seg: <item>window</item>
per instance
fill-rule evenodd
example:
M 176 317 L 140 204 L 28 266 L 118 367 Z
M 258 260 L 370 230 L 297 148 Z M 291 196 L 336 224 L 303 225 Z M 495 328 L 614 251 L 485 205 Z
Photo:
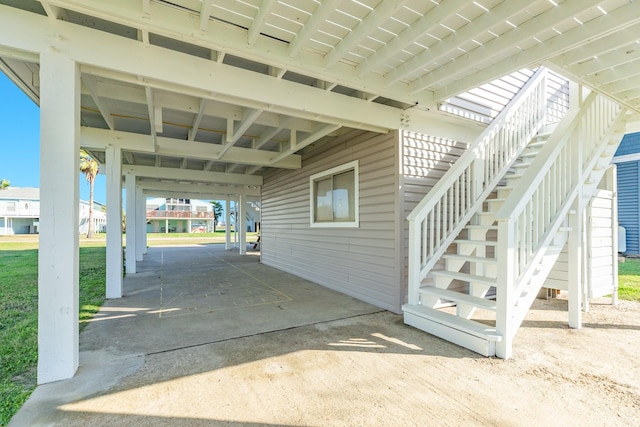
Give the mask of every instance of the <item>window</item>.
M 354 161 L 311 176 L 310 180 L 311 206 L 311 227 L 358 227 L 359 223 L 358 176 L 358 162 Z

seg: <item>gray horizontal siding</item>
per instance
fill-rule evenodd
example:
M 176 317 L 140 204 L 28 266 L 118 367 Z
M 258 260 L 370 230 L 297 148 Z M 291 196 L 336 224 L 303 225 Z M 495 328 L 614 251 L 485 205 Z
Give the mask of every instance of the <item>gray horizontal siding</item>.
M 406 286 L 408 282 L 408 262 L 409 224 L 406 218 L 466 150 L 467 144 L 448 139 L 416 134 L 404 131 L 401 135 L 402 155 L 402 172 L 401 178 L 402 186 L 402 229 L 403 242 L 402 249 L 404 294 L 406 298 L 407 291 Z M 440 269 L 444 268 L 444 263 L 440 262 L 433 269 Z M 432 279 L 428 276 L 424 283 L 430 283 Z
M 303 168 L 293 171 L 275 170 L 265 174 L 262 190 L 262 217 L 261 240 L 262 262 L 266 264 L 389 310 L 400 312 L 400 290 L 398 262 L 397 189 L 397 133 L 383 135 L 354 131 L 303 155 Z M 359 161 L 359 228 L 310 228 L 310 207 L 309 176 L 355 160 Z

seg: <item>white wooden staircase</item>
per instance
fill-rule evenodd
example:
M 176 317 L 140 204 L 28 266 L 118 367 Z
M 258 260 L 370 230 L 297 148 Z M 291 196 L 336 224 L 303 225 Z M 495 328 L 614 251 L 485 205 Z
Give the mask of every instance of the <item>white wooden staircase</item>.
M 580 226 L 580 215 L 594 193 L 624 133 L 624 110 L 617 104 L 592 92 L 579 107 L 571 111 L 550 133 L 544 128 L 545 108 L 545 70 L 540 69 L 505 109 L 414 210 L 409 216 L 409 270 L 408 303 L 403 306 L 405 323 L 487 356 L 511 357 L 513 338 L 568 239 Z

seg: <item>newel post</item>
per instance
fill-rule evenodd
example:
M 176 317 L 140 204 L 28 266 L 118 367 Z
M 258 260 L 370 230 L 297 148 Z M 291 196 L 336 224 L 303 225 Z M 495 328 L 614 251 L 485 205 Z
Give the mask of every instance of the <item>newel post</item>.
M 496 257 L 498 261 L 496 291 L 496 331 L 503 339 L 496 343 L 496 356 L 505 359 L 510 358 L 512 354 L 513 321 L 514 315 L 513 287 L 515 283 L 517 268 L 517 264 L 514 222 L 507 219 L 498 220 L 498 241 Z
M 421 240 L 419 232 L 419 222 L 415 219 L 409 220 L 409 237 L 408 260 L 408 303 L 411 305 L 419 305 L 419 289 L 420 285 L 419 277 L 421 265 L 420 258 L 420 244 Z

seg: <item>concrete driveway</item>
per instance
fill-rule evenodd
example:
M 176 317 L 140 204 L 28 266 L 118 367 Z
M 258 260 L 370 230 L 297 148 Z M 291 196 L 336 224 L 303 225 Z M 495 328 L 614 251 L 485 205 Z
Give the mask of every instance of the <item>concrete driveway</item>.
M 292 426 L 525 425 L 625 425 L 640 414 L 640 375 L 631 343 L 640 343 L 640 315 L 636 304 L 615 308 L 597 303 L 586 316 L 587 327 L 579 332 L 566 329 L 566 300 L 538 301 L 518 335 L 514 358 L 506 362 L 481 356 L 402 324 L 402 317 L 260 264 L 256 254 L 241 256 L 225 251 L 222 245 L 151 248 L 136 275 L 125 280 L 125 298 L 109 301 L 81 335 L 81 366 L 75 378 L 38 387 L 29 401 L 14 418 L 9 426 L 152 426 L 163 425 Z M 627 317 L 618 327 L 606 314 L 620 315 L 622 309 Z M 615 365 L 602 362 L 606 352 L 620 356 Z

